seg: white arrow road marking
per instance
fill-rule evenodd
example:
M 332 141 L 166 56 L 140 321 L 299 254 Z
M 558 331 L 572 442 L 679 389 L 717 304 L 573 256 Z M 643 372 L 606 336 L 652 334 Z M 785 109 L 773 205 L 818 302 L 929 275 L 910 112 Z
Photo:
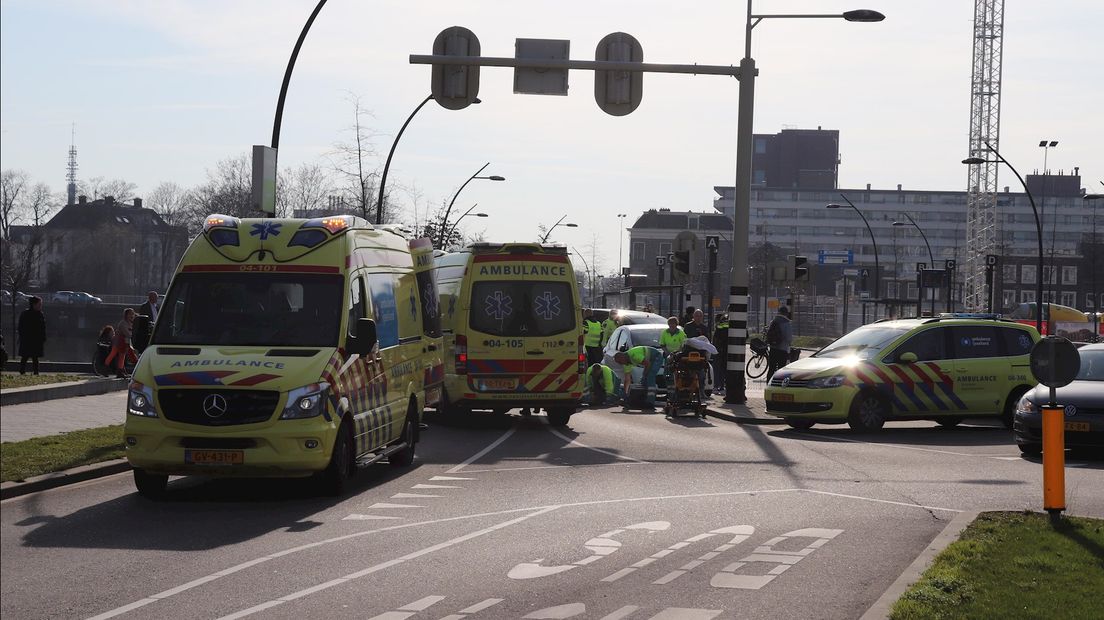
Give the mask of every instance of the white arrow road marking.
M 497 598 L 490 598 L 464 609 L 458 613 L 449 615 L 440 619 L 443 620 L 462 620 L 469 614 L 474 614 L 489 608 L 503 601 L 505 599 Z
M 654 521 L 635 524 L 601 534 L 585 542 L 583 546 L 593 554 L 571 564 L 555 566 L 541 566 L 541 559 L 515 565 L 508 573 L 508 577 L 520 580 L 538 578 L 565 572 L 579 566 L 585 566 L 613 553 L 621 547 L 621 543 L 611 538 L 629 530 L 662 531 L 670 528 L 670 523 L 663 521 Z
M 713 559 L 722 553 L 736 546 L 744 541 L 754 533 L 755 527 L 748 525 L 739 525 L 720 529 L 688 539 L 687 544 L 716 535 L 734 534 L 733 538 L 727 543 L 719 546 L 712 551 L 707 553 L 658 579 L 652 583 L 660 585 L 668 583 L 708 561 Z M 672 550 L 676 547 L 672 546 Z
M 401 519 L 400 517 L 357 514 L 353 513 L 343 518 L 342 520 L 392 520 Z
M 397 610 L 388 612 L 374 616 L 368 620 L 404 620 L 416 614 L 445 599 L 445 596 L 428 596 L 408 604 L 401 607 Z
M 370 509 L 406 509 L 421 508 L 424 506 L 403 504 L 387 503 L 375 503 L 368 507 Z
M 835 537 L 841 534 L 844 530 L 816 528 L 807 528 L 791 531 L 770 540 L 764 545 L 757 548 L 755 552 L 729 565 L 713 576 L 710 582 L 711 586 L 718 588 L 757 590 L 768 584 L 781 574 Z M 773 547 L 791 538 L 811 538 L 815 539 L 804 548 L 795 552 L 775 550 Z M 760 563 L 775 564 L 775 566 L 765 574 L 758 575 L 736 574 L 739 569 L 751 563 Z
M 438 498 L 443 496 L 437 495 L 422 494 L 406 493 L 398 493 L 391 496 L 391 499 L 409 499 L 432 498 Z
M 488 453 L 507 439 L 516 431 L 512 427 L 496 440 L 474 455 L 463 462 L 446 471 L 446 474 L 450 474 L 459 473 L 465 467 Z
M 461 477 L 441 476 L 434 476 L 429 479 L 431 481 L 462 481 L 477 480 L 474 478 Z

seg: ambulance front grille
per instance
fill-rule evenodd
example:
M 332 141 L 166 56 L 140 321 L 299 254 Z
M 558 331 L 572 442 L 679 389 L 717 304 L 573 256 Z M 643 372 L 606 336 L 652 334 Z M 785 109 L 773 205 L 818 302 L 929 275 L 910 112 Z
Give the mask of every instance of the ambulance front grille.
M 256 423 L 270 420 L 275 413 L 280 394 L 276 391 L 221 389 L 162 389 L 157 392 L 161 412 L 166 419 L 176 422 L 207 426 L 224 426 Z

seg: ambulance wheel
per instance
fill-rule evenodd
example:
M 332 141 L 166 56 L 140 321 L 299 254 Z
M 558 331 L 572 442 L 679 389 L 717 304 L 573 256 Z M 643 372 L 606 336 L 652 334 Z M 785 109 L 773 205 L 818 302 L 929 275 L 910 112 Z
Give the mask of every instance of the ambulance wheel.
M 942 417 L 935 420 L 941 427 L 946 428 L 952 428 L 960 424 L 964 420 L 960 417 Z
M 407 413 L 400 440 L 406 444 L 404 448 L 392 454 L 388 458 L 389 464 L 394 467 L 405 467 L 409 466 L 413 463 L 415 455 L 415 448 L 417 439 L 416 416 L 416 411 L 415 406 L 412 402 Z
M 813 420 L 805 418 L 784 418 L 784 421 L 792 428 L 799 430 L 806 430 L 812 428 L 816 422 Z
M 1026 387 L 1021 386 L 1012 390 L 1005 402 L 1004 409 L 1000 417 L 1002 424 L 1008 429 L 1012 429 L 1015 409 L 1020 399 L 1027 391 Z
M 167 492 L 167 485 L 168 475 L 154 474 L 148 472 L 143 469 L 135 468 L 133 472 L 134 483 L 140 495 L 149 499 L 163 499 Z
M 561 427 L 567 425 L 571 416 L 574 412 L 573 408 L 567 407 L 556 407 L 547 410 L 547 415 L 549 423 L 553 426 L 557 426 Z
M 354 452 L 348 423 L 341 423 L 328 466 L 320 474 L 321 489 L 324 494 L 331 496 L 340 496 L 344 491 L 355 467 Z
M 878 395 L 871 392 L 862 392 L 854 398 L 847 420 L 849 425 L 852 430 L 860 432 L 870 432 L 879 430 L 883 427 L 887 411 L 886 402 Z

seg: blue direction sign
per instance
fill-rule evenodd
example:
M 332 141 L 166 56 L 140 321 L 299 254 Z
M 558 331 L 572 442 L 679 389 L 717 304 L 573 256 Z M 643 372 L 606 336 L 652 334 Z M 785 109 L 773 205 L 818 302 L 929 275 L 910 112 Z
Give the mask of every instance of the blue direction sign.
M 818 264 L 824 265 L 829 264 L 842 264 L 849 265 L 854 264 L 854 253 L 852 249 L 842 250 L 825 250 L 823 249 L 818 251 Z

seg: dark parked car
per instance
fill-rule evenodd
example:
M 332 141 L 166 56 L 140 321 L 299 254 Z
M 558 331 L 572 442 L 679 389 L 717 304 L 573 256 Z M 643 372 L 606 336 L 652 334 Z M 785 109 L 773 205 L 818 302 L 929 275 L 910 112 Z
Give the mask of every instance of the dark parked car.
M 1056 404 L 1064 406 L 1065 422 L 1065 446 L 1072 448 L 1095 449 L 1098 456 L 1104 456 L 1104 343 L 1086 345 L 1078 350 L 1081 358 L 1080 371 L 1074 381 L 1056 391 Z M 1039 385 L 1021 398 L 1014 414 L 1014 429 L 1016 441 L 1021 452 L 1027 455 L 1039 455 L 1042 451 L 1042 415 L 1040 406 L 1049 403 L 1049 388 Z

